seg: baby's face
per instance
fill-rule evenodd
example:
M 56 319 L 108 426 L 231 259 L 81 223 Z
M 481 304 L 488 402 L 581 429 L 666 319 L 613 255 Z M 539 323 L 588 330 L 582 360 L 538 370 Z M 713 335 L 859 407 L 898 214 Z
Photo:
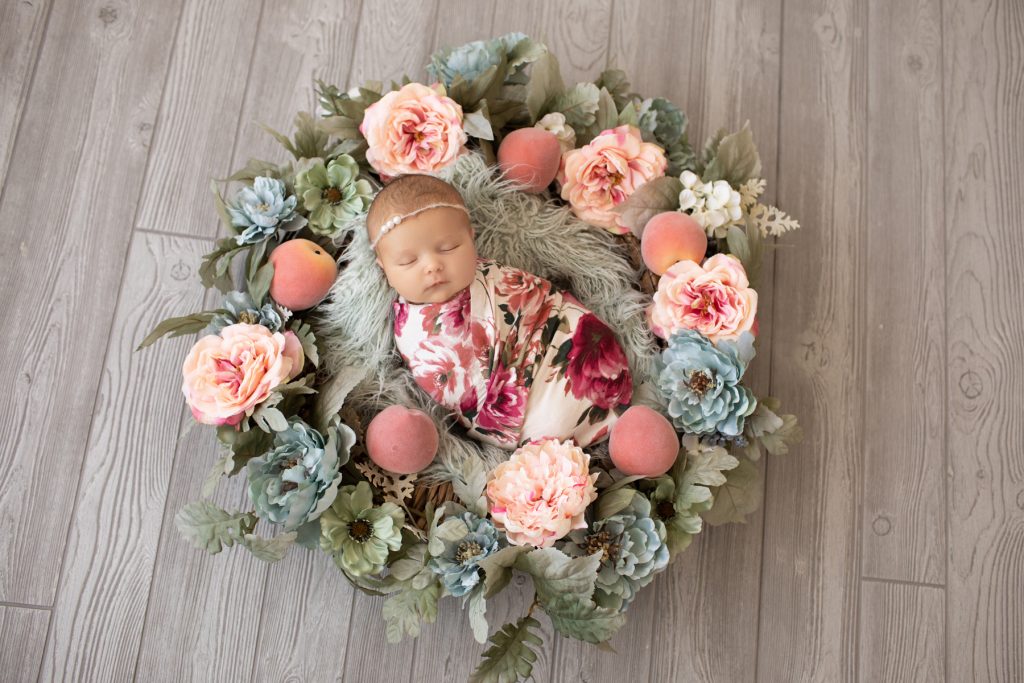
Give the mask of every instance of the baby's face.
M 473 282 L 477 257 L 471 224 L 467 215 L 460 210 L 447 207 L 437 207 L 403 220 L 380 240 L 377 246 L 377 262 L 383 269 L 391 286 L 410 303 L 439 303 L 450 299 Z

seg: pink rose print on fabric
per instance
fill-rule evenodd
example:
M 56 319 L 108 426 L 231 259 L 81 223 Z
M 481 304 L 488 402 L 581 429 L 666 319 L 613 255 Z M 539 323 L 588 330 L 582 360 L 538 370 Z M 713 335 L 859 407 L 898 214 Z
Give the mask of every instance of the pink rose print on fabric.
M 412 360 L 412 367 L 415 380 L 435 401 L 447 407 L 457 409 L 461 406 L 463 395 L 470 389 L 473 354 L 469 347 L 461 344 L 451 344 L 451 340 L 440 338 L 426 338 L 420 344 Z
M 632 397 L 632 383 L 627 359 L 610 328 L 594 315 L 589 313 L 581 316 L 572 339 L 572 347 L 567 356 L 566 374 L 573 397 L 590 400 L 599 408 L 607 410 L 616 405 L 628 403 Z
M 525 388 L 518 384 L 515 368 L 507 368 L 500 363 L 490 376 L 485 399 L 476 418 L 478 426 L 482 429 L 497 432 L 499 437 L 505 441 L 514 442 L 523 424 L 527 395 Z
M 396 300 L 393 304 L 395 315 L 394 332 L 395 336 L 400 336 L 408 318 L 408 308 L 406 304 Z
M 446 334 L 455 334 L 467 325 L 470 318 L 471 306 L 471 298 L 470 291 L 468 288 L 461 291 L 456 297 L 444 302 L 428 304 L 422 308 L 422 328 L 424 332 L 432 333 L 439 329 Z

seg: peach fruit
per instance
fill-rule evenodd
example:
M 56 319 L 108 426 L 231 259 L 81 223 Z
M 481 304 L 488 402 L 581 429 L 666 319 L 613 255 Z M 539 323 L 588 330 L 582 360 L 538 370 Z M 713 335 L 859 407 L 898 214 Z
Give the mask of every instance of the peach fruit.
M 399 405 L 392 405 L 377 414 L 371 421 L 366 430 L 366 446 L 368 454 L 372 461 L 383 469 L 400 474 L 409 474 L 418 472 L 431 463 L 437 451 L 439 443 L 438 432 L 431 418 L 424 412 Z
M 703 259 L 707 248 L 707 237 L 704 230 L 698 222 L 689 215 L 676 211 L 668 211 L 657 214 L 648 221 L 644 227 L 641 240 L 641 255 L 648 268 L 657 275 L 661 275 L 677 262 L 684 260 L 690 260 L 699 264 Z
M 318 304 L 325 298 L 337 276 L 337 266 L 333 258 L 326 250 L 310 240 L 302 239 L 292 239 L 281 244 L 270 253 L 269 262 L 275 266 L 270 289 L 270 296 L 280 304 L 295 311 L 308 309 Z
M 666 417 L 649 407 L 637 405 L 629 408 L 613 424 L 609 441 L 609 454 L 613 463 L 619 470 L 628 475 L 640 475 L 646 477 L 655 477 L 664 474 L 673 466 L 680 449 L 680 440 L 671 424 Z
M 522 191 L 533 194 L 541 193 L 554 179 L 558 171 L 561 158 L 561 149 L 557 137 L 551 132 L 536 128 L 520 128 L 506 135 L 500 144 L 497 154 L 498 164 L 504 176 L 518 183 Z

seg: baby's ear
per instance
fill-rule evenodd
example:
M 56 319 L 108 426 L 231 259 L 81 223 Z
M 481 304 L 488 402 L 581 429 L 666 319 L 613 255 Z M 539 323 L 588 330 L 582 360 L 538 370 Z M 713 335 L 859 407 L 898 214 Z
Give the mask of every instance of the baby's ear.
M 380 266 L 383 270 L 383 264 L 379 257 L 379 256 L 375 258 L 375 260 L 378 266 Z

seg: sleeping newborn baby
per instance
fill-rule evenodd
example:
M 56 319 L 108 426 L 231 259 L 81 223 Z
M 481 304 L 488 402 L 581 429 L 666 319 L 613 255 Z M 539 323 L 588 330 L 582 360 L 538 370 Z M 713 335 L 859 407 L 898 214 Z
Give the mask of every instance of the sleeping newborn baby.
M 544 278 L 477 256 L 473 228 L 461 196 L 453 186 L 433 176 L 412 174 L 396 177 L 376 196 L 367 216 L 369 239 L 388 281 L 398 294 L 394 305 L 394 336 L 397 348 L 419 386 L 437 402 L 453 411 L 472 437 L 511 450 L 530 441 L 543 438 L 572 439 L 581 447 L 604 440 L 632 398 L 632 381 L 626 357 L 612 330 L 566 291 L 559 290 Z

